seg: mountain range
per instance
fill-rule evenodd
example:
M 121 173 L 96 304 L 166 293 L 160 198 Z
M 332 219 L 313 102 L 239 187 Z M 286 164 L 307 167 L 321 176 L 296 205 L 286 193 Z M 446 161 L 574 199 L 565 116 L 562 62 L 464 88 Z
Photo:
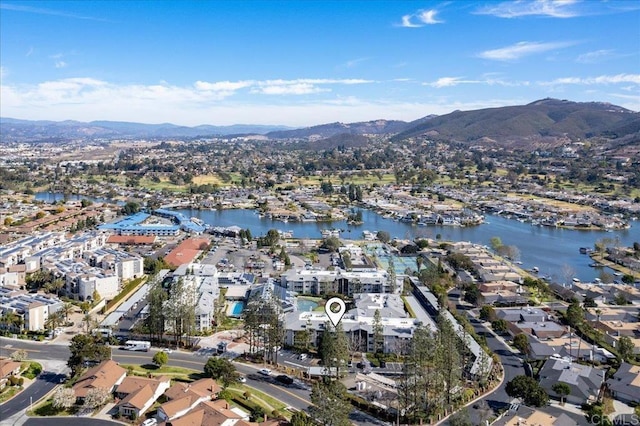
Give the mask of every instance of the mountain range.
M 306 139 L 309 145 L 321 149 L 334 144 L 361 146 L 366 142 L 365 137 L 373 135 L 388 135 L 395 142 L 417 137 L 466 143 L 500 144 L 509 146 L 550 145 L 596 137 L 618 140 L 622 143 L 640 143 L 640 113 L 607 103 L 593 102 L 576 102 L 548 98 L 523 105 L 454 112 L 440 116 L 430 115 L 411 122 L 384 119 L 357 123 L 332 123 L 297 129 L 275 126 L 247 125 L 219 126 L 205 125 L 190 127 L 167 124 L 148 124 L 106 121 L 95 121 L 87 123 L 75 121 L 35 121 L 0 118 L 0 141 L 32 141 L 71 138 L 105 138 L 109 139 L 128 138 L 191 138 L 211 136 L 226 136 L 259 135 L 272 139 Z

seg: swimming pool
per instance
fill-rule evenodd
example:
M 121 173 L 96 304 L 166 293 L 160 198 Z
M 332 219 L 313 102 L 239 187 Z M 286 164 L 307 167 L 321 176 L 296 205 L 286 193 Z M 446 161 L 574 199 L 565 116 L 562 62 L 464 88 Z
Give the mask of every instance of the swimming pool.
M 231 316 L 236 317 L 240 317 L 244 308 L 244 302 L 240 301 L 238 302 L 231 302 L 232 304 L 228 311 L 228 315 Z
M 318 305 L 318 303 L 314 301 L 303 299 L 297 299 L 297 305 L 298 311 L 305 312 L 313 311 Z

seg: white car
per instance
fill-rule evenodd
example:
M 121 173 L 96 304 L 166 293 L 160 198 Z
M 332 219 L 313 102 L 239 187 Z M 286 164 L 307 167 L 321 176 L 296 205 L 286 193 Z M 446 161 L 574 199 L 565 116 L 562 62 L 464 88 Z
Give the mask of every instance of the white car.
M 146 419 L 141 425 L 142 426 L 152 426 L 157 425 L 157 420 L 154 418 L 148 418 L 150 419 Z
M 174 351 L 172 349 L 168 348 L 164 348 L 160 351 L 170 354 Z
M 242 376 L 240 376 L 238 380 L 241 383 L 246 383 L 247 379 L 246 381 L 246 377 Z
M 271 370 L 266 368 L 263 368 L 257 371 L 259 372 L 257 373 L 267 376 L 271 375 Z

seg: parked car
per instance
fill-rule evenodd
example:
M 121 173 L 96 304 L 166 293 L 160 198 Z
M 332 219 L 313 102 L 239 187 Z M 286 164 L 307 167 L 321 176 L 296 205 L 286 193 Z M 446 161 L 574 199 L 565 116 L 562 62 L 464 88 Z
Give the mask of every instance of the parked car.
M 238 380 L 241 383 L 246 383 L 247 379 L 246 381 L 246 377 L 242 376 L 240 376 Z
M 259 372 L 257 373 L 267 376 L 271 375 L 271 370 L 266 368 L 263 368 L 257 371 Z
M 143 423 L 142 421 L 141 426 L 152 426 L 157 425 L 158 422 L 157 421 L 155 418 L 148 418 L 150 419 L 146 419 Z
M 286 375 L 278 375 L 276 378 L 277 381 L 284 384 L 288 385 L 293 384 L 294 380 L 290 377 Z

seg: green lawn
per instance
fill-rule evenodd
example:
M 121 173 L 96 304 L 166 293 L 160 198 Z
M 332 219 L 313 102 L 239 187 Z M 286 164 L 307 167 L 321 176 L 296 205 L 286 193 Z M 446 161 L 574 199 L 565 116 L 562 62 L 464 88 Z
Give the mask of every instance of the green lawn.
M 151 375 L 154 376 L 166 375 L 176 379 L 187 381 L 200 379 L 202 376 L 202 372 L 197 370 L 179 367 L 165 365 L 159 368 L 152 364 L 137 365 L 123 364 L 122 367 L 128 370 L 131 368 L 133 369 L 133 374 L 143 376 Z M 168 354 L 170 360 L 172 354 Z
M 51 417 L 54 416 L 69 416 L 75 414 L 77 411 L 77 407 L 73 407 L 67 410 L 63 409 L 58 409 L 53 407 L 51 399 L 47 399 L 34 407 L 33 410 L 27 410 L 27 415 L 30 416 Z
M 0 392 L 0 403 L 3 403 L 11 398 L 22 389 L 18 386 L 7 386 L 1 391 Z
M 287 406 L 283 402 L 276 399 L 259 390 L 243 384 L 235 384 L 226 389 L 234 395 L 234 400 L 240 401 L 241 403 L 245 401 L 244 394 L 247 390 L 251 395 L 248 402 L 261 406 L 267 414 L 271 413 L 273 410 L 277 410 L 282 415 L 288 419 L 291 417 L 291 413 L 285 409 Z
M 22 364 L 24 369 L 25 369 L 21 375 L 29 379 L 34 379 L 43 369 L 42 365 L 36 362 L 23 362 Z

